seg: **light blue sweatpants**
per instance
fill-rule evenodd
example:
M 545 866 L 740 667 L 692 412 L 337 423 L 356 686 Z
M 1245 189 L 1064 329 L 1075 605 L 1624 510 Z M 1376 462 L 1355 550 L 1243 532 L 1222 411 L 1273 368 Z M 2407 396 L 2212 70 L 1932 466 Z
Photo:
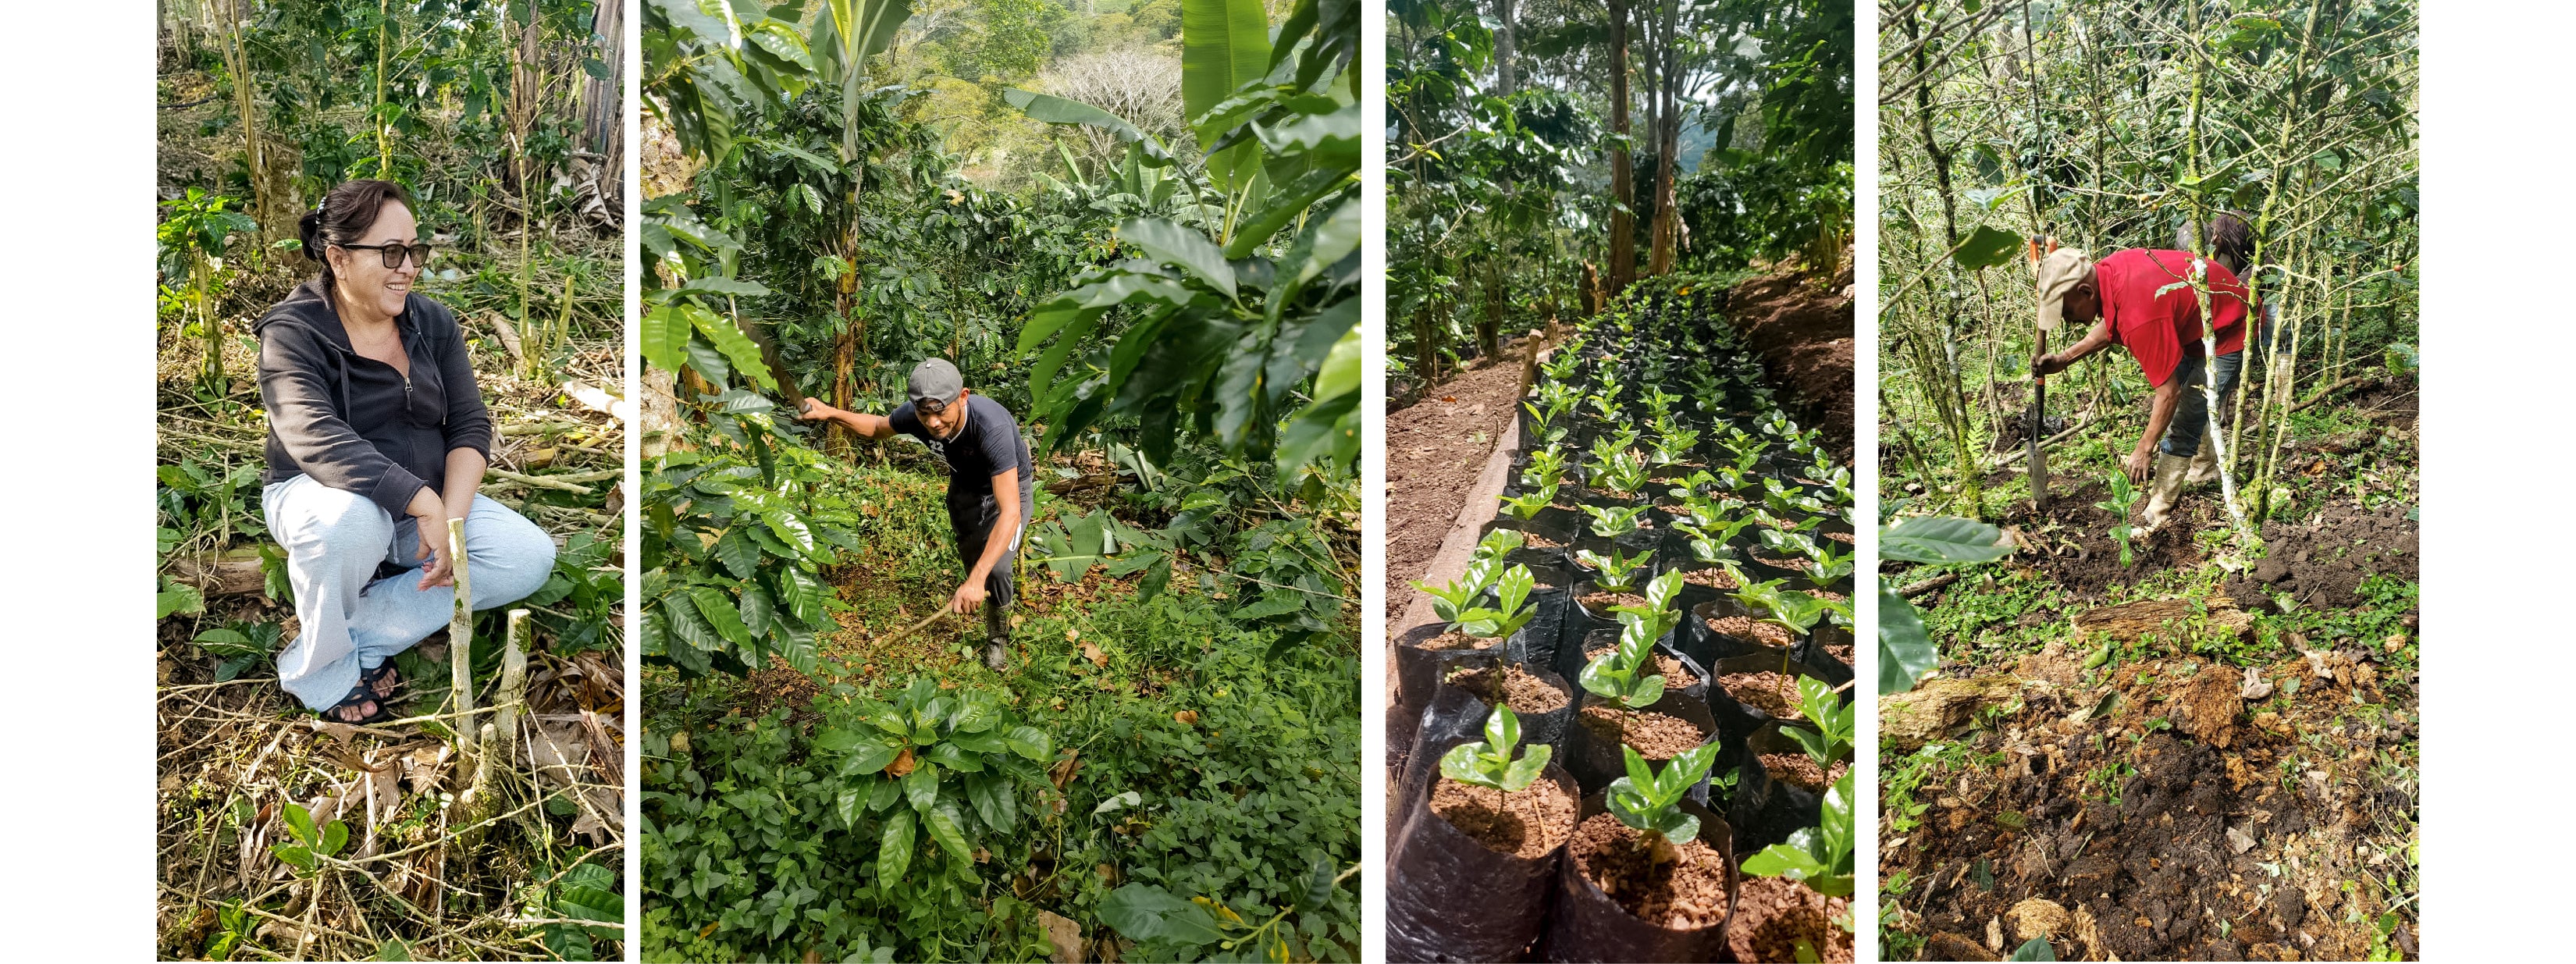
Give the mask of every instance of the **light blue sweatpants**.
M 301 633 L 276 657 L 281 687 L 317 711 L 336 704 L 356 686 L 360 675 L 449 624 L 456 599 L 450 585 L 421 591 L 418 521 L 406 515 L 398 519 L 367 498 L 300 475 L 265 487 L 261 503 L 269 529 L 285 550 Z M 477 495 L 464 526 L 475 609 L 496 608 L 525 598 L 546 583 L 557 550 L 545 531 L 497 501 Z M 407 571 L 381 579 L 373 578 L 379 564 L 389 560 Z

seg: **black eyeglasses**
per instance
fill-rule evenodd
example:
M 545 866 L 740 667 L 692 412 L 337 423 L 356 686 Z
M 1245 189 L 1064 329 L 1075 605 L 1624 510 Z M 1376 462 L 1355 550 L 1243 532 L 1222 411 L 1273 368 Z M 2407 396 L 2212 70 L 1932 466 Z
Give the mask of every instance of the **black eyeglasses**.
M 401 267 L 406 259 L 417 258 L 417 263 L 425 267 L 434 252 L 433 245 L 426 243 L 406 245 L 398 242 L 378 245 L 343 244 L 338 246 L 352 250 L 372 250 L 382 252 L 382 262 L 384 267 L 392 269 Z

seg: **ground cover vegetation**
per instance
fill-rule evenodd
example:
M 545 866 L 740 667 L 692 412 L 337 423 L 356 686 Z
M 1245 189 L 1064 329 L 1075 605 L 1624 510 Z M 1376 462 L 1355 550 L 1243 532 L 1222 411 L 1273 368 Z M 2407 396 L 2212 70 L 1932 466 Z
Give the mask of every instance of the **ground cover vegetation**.
M 1881 954 L 1889 959 L 2412 958 L 2416 950 L 2417 580 L 2415 11 L 2411 5 L 2322 3 L 2275 8 L 2110 3 L 1897 5 L 1882 10 L 1882 505 L 1880 822 Z M 2213 252 L 2205 225 L 2224 210 L 2245 220 L 2254 250 L 2242 278 L 2266 317 L 2235 397 L 2213 408 L 2218 479 L 2188 488 L 2167 523 L 2145 532 L 2131 513 L 2144 498 L 2118 465 L 2146 423 L 2147 383 L 2123 352 L 2106 352 L 2034 388 L 2029 360 L 2040 352 L 2028 264 L 2051 238 L 2101 256 L 2128 246 Z M 2036 452 L 2052 480 L 2038 506 L 2027 462 Z
M 832 0 L 750 9 L 675 0 L 647 3 L 646 334 L 644 933 L 646 959 L 1351 959 L 1357 955 L 1356 402 L 1358 398 L 1355 7 L 1307 2 L 1266 13 L 1260 3 L 906 5 Z M 977 617 L 929 619 L 963 576 L 941 506 L 943 466 L 909 439 L 872 444 L 791 417 L 805 398 L 879 414 L 899 404 L 905 371 L 923 357 L 946 357 L 1019 419 L 1033 446 L 1040 490 L 1018 562 L 1011 660 L 998 674 L 980 664 Z M 1170 85 L 1132 97 L 1048 82 L 1097 52 L 1079 40 L 1124 31 L 1169 7 L 1171 30 L 1125 54 Z M 1014 70 L 992 66 L 1024 15 L 1064 28 Z M 1038 148 L 1014 155 L 977 138 L 1022 123 Z M 960 103 L 998 125 L 959 122 Z
M 588 959 L 622 954 L 622 594 L 618 483 L 624 443 L 613 393 L 621 390 L 619 11 L 585 2 L 268 2 L 192 0 L 161 5 L 158 45 L 158 476 L 159 950 L 172 958 Z M 332 186 L 353 178 L 392 178 L 413 193 L 424 239 L 437 246 L 416 290 L 455 310 L 498 434 L 482 490 L 548 530 L 559 547 L 555 571 L 516 624 L 500 609 L 476 617 L 467 673 L 477 693 L 456 694 L 447 632 L 396 658 L 405 680 L 390 725 L 321 724 L 275 686 L 273 655 L 298 632 L 281 549 L 266 530 L 260 504 L 264 427 L 251 322 L 318 269 L 298 248 L 296 220 Z M 483 706 L 482 720 L 459 726 L 458 703 Z
M 1407 400 L 1475 359 L 1496 357 L 1513 331 L 1592 314 L 1637 279 L 1680 271 L 1750 274 L 1757 268 L 1798 266 L 1812 286 L 1837 285 L 1850 237 L 1852 128 L 1851 11 L 1829 3 L 1711 3 L 1401 0 L 1388 4 L 1388 366 Z
M 1713 305 L 1726 293 L 1686 276 L 1643 281 L 1552 351 L 1526 394 L 1502 504 L 1462 574 L 1444 585 L 1415 585 L 1432 598 L 1433 621 L 1406 629 L 1394 646 L 1399 693 L 1388 726 L 1407 735 L 1394 796 L 1388 951 L 1393 959 L 1538 959 L 1852 960 L 1851 659 L 1851 472 L 1811 429 L 1786 414 L 1742 336 Z

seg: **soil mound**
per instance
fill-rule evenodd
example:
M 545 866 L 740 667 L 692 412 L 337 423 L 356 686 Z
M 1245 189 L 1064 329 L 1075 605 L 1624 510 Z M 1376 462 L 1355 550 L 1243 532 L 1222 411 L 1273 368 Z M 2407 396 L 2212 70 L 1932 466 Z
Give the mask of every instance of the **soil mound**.
M 1796 403 L 1793 410 L 1800 424 L 1820 427 L 1836 458 L 1848 461 L 1853 454 L 1856 394 L 1854 348 L 1855 307 L 1851 292 L 1852 277 L 1848 267 L 1828 286 L 1820 288 L 1811 275 L 1795 271 L 1749 279 L 1729 292 L 1725 314 L 1748 335 L 1748 344 L 1759 354 L 1773 383 L 1791 390 Z

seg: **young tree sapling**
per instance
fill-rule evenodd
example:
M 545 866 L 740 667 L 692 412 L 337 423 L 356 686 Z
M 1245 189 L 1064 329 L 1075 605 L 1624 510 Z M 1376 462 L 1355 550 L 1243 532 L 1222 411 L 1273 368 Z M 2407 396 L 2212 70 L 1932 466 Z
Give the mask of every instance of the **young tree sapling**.
M 1537 780 L 1552 756 L 1552 747 L 1543 744 L 1530 747 L 1517 760 L 1512 757 L 1521 735 L 1516 716 L 1508 707 L 1497 705 L 1484 726 L 1485 741 L 1460 744 L 1450 749 L 1441 757 L 1440 768 L 1443 776 L 1459 783 L 1496 789 L 1506 793 L 1518 792 Z

